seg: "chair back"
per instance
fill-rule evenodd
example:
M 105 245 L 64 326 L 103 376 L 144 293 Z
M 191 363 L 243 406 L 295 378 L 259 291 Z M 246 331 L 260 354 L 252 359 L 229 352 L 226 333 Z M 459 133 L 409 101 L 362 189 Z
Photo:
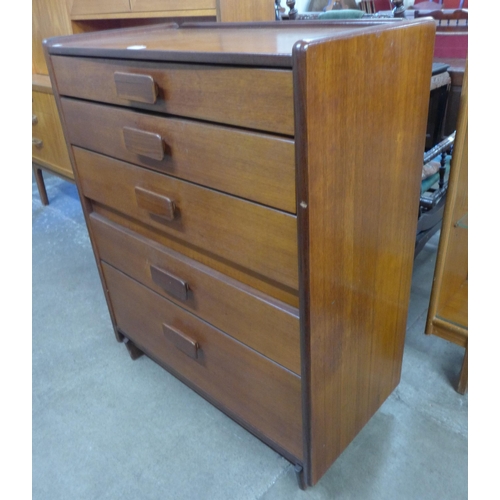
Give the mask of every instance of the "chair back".
M 373 14 L 376 12 L 375 1 L 373 0 L 361 0 L 361 1 L 358 5 L 361 10 L 368 14 Z
M 416 10 L 414 14 L 414 18 L 427 17 L 433 17 L 437 22 L 436 31 L 451 31 L 455 32 L 460 31 L 468 31 L 468 9 L 457 9 L 455 10 L 440 10 L 428 11 Z

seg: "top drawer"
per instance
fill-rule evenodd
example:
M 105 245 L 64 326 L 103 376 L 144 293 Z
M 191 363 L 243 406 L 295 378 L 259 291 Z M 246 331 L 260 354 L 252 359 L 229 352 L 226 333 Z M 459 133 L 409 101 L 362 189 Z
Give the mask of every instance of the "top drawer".
M 220 66 L 113 60 L 58 56 L 52 56 L 58 94 L 161 112 L 293 136 L 294 130 L 292 71 L 282 70 Z

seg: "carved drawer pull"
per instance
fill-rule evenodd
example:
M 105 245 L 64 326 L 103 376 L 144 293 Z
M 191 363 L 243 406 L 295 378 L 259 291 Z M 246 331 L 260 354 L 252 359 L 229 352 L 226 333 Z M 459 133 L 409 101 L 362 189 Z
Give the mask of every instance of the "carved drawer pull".
M 32 138 L 32 145 L 40 149 L 41 148 L 43 147 L 43 140 L 36 138 Z
M 160 161 L 164 158 L 165 150 L 165 144 L 162 138 L 159 134 L 144 131 L 129 127 L 124 127 L 123 130 L 124 143 L 127 150 L 135 154 L 148 157 Z
M 158 88 L 153 78 L 149 75 L 145 75 L 120 72 L 114 72 L 114 78 L 117 96 L 123 99 L 144 103 L 154 104 L 156 101 L 158 93 Z
M 188 283 L 167 271 L 159 268 L 153 265 L 150 265 L 151 276 L 154 282 L 168 293 L 179 300 L 186 301 L 188 297 L 188 292 L 189 288 Z
M 163 332 L 167 340 L 173 343 L 177 348 L 190 357 L 194 359 L 198 359 L 198 352 L 200 348 L 199 343 L 191 338 L 180 331 L 168 325 L 163 324 Z
M 162 218 L 168 221 L 173 221 L 176 215 L 176 209 L 175 202 L 166 196 L 155 193 L 141 187 L 135 187 L 136 200 L 138 207 L 143 209 L 154 215 Z

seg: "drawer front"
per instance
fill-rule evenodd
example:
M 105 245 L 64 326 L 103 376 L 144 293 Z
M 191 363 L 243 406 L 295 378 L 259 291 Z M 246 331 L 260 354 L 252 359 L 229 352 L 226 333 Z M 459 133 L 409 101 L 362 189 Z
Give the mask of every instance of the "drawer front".
M 295 161 L 293 140 L 188 120 L 155 116 L 135 111 L 63 98 L 62 103 L 69 140 L 72 144 L 204 185 L 292 213 L 296 213 L 295 186 Z
M 130 5 L 129 0 L 107 0 L 104 2 L 101 0 L 73 0 L 71 4 L 71 16 L 77 17 L 82 15 L 109 14 L 123 13 L 130 12 Z
M 32 92 L 32 154 L 33 160 L 71 179 L 75 178 L 74 177 L 65 140 L 56 105 L 54 95 L 42 92 Z
M 114 209 L 170 235 L 258 274 L 264 279 L 276 281 L 298 290 L 297 226 L 295 216 L 268 208 L 142 168 L 98 154 L 74 147 L 76 166 L 84 196 Z
M 282 70 L 182 64 L 159 63 L 53 56 L 51 60 L 54 66 L 58 91 L 61 96 L 69 96 L 125 106 L 132 106 L 160 112 L 288 135 L 294 135 L 292 71 Z
M 300 355 L 298 310 L 221 274 L 176 252 L 117 225 L 94 213 L 90 217 L 92 232 L 100 258 L 160 294 L 186 309 L 245 344 L 294 372 L 300 375 Z
M 184 0 L 130 0 L 130 7 L 132 12 L 141 12 L 164 11 L 181 11 L 201 9 L 216 9 L 216 0 L 191 0 L 187 2 Z
M 298 290 L 294 290 L 279 283 L 261 279 L 258 275 L 232 263 L 204 250 L 185 243 L 180 240 L 132 218 L 128 217 L 113 209 L 96 202 L 91 205 L 92 213 L 100 216 L 128 230 L 162 246 L 175 251 L 222 274 L 276 299 L 289 305 L 296 309 L 299 308 Z
M 242 420 L 299 459 L 302 455 L 301 416 L 301 395 L 300 378 L 204 322 L 109 266 L 103 263 L 103 270 L 118 328 L 149 356 L 186 379 L 197 388 Z

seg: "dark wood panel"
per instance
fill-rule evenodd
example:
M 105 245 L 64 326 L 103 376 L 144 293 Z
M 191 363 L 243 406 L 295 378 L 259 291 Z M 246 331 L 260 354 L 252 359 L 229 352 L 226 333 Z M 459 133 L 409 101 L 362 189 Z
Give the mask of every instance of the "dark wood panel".
M 207 186 L 280 209 L 295 213 L 295 165 L 293 140 L 280 137 L 250 132 L 186 120 L 150 115 L 129 110 L 63 98 L 61 101 L 68 126 L 67 133 L 72 144 Z M 127 146 L 123 129 L 131 128 L 152 136 L 146 136 L 144 141 Z M 151 158 L 152 155 L 162 156 L 159 160 Z M 157 135 L 161 139 L 163 146 L 161 150 Z
M 107 264 L 103 264 L 104 275 L 118 323 L 118 328 L 142 350 L 164 365 L 172 368 L 249 424 L 254 427 L 300 460 L 302 452 L 300 401 L 300 378 L 216 329 L 127 277 Z M 184 335 L 192 345 L 197 344 L 195 359 L 177 347 L 178 343 L 171 342 L 171 337 L 164 334 L 164 325 Z M 185 342 L 182 349 L 187 349 Z
M 220 193 L 98 154 L 74 147 L 73 149 L 84 195 L 180 239 L 252 270 L 261 275 L 295 289 L 298 287 L 297 238 L 296 217 L 291 215 Z M 168 198 L 176 204 L 175 217 L 171 222 L 138 206 L 135 190 L 136 186 Z
M 399 382 L 410 289 L 432 61 L 433 24 L 401 26 L 379 33 L 331 41 L 323 44 L 312 42 L 296 48 L 296 144 L 299 175 L 298 201 L 301 283 L 300 287 L 305 425 L 306 473 L 308 484 L 315 484 L 383 402 Z M 390 61 L 391 70 L 387 71 L 384 61 Z
M 90 221 L 101 259 L 116 267 L 128 275 L 198 316 L 266 356 L 296 373 L 300 375 L 300 359 L 298 310 L 240 283 L 210 268 L 115 224 L 95 214 L 91 214 Z
M 211 268 L 248 286 L 295 308 L 299 308 L 298 290 L 288 287 L 259 275 L 252 271 L 220 257 L 205 251 L 175 237 L 142 222 L 131 218 L 111 208 L 97 202 L 85 199 L 92 205 L 91 211 L 125 228 L 146 238 Z
M 175 115 L 188 117 L 288 135 L 293 135 L 293 104 L 292 73 L 286 70 L 228 67 L 159 63 L 66 57 L 53 57 L 53 63 L 57 77 L 57 87 L 60 95 L 77 97 L 89 100 L 142 108 Z M 122 98 L 116 88 L 115 75 L 118 71 L 152 78 L 158 89 L 158 96 L 154 104 L 143 103 L 143 91 L 137 91 L 137 98 Z

